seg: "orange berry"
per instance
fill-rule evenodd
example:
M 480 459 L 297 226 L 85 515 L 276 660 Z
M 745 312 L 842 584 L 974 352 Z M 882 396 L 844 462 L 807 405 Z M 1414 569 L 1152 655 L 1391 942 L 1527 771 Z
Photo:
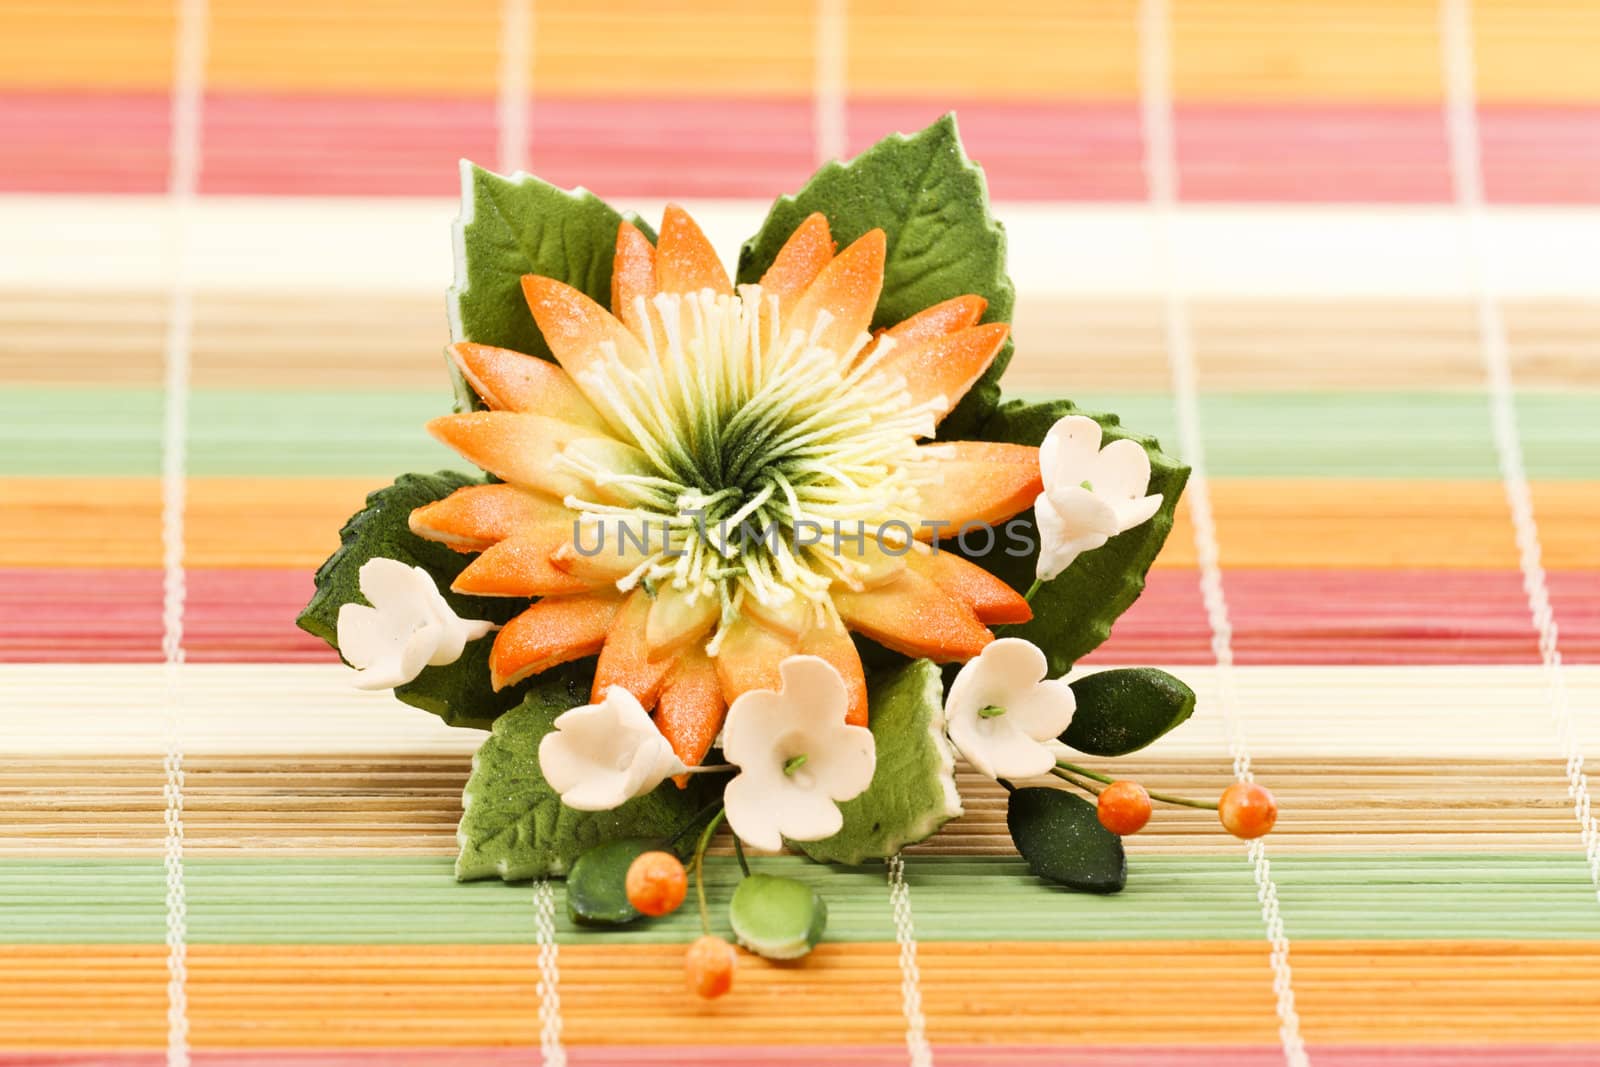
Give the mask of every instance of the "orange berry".
M 643 915 L 654 917 L 664 916 L 676 910 L 684 901 L 687 888 L 687 879 L 684 866 L 675 855 L 663 851 L 648 851 L 635 858 L 626 874 L 625 889 L 628 902 Z
M 1271 832 L 1277 817 L 1277 804 L 1269 789 L 1252 782 L 1239 782 L 1228 787 L 1220 797 L 1218 809 L 1220 821 L 1228 832 L 1242 839 L 1254 839 Z
M 689 989 L 702 998 L 713 999 L 726 994 L 731 988 L 736 960 L 736 954 L 733 946 L 720 937 L 707 935 L 699 938 L 689 946 L 686 961 L 686 978 Z
M 1145 788 L 1137 782 L 1122 780 L 1111 783 L 1103 789 L 1098 797 L 1097 814 L 1100 824 L 1117 835 L 1124 836 L 1136 833 L 1148 823 L 1152 813 L 1151 799 Z

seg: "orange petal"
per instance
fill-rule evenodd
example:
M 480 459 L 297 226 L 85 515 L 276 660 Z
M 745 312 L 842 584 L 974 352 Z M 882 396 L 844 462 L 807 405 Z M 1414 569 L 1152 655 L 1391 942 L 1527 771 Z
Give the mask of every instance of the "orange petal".
M 826 217 L 819 212 L 807 217 L 787 240 L 759 282 L 763 292 L 776 295 L 779 299 L 780 319 L 785 319 L 805 289 L 810 286 L 833 257 L 835 247 Z
M 818 343 L 842 355 L 870 325 L 882 287 L 886 254 L 886 239 L 882 229 L 875 229 L 862 236 L 827 264 L 797 302 L 793 313 L 785 324 L 785 330 L 798 329 L 809 335 L 817 315 L 825 310 L 832 318 L 820 335 Z
M 522 279 L 523 292 L 539 328 L 557 360 L 592 402 L 599 404 L 603 401 L 584 382 L 584 371 L 607 357 L 606 342 L 614 343 L 617 356 L 624 366 L 638 368 L 647 364 L 647 355 L 640 343 L 624 324 L 585 294 L 556 280 L 527 274 Z
M 758 689 L 780 690 L 782 686 L 779 665 L 786 657 L 797 653 L 797 643 L 790 638 L 779 634 L 747 617 L 741 617 L 727 627 L 721 638 L 715 661 L 724 699 L 730 704 L 742 693 Z
M 866 682 L 862 662 L 853 640 L 844 629 L 835 625 L 815 628 L 806 632 L 800 639 L 799 650 L 802 654 L 815 655 L 827 661 L 837 669 L 843 680 L 848 694 L 846 721 L 851 725 L 867 726 L 868 722 L 868 702 Z
M 669 203 L 665 209 L 656 254 L 657 281 L 660 291 L 668 293 L 692 293 L 709 288 L 720 294 L 733 294 L 733 288 L 726 271 L 712 246 L 694 220 L 679 206 Z
M 716 666 L 700 647 L 692 647 L 674 659 L 660 695 L 655 716 L 657 727 L 667 739 L 678 757 L 687 767 L 700 766 L 722 726 L 727 708 Z M 686 784 L 687 776 L 679 776 L 678 785 Z
M 914 552 L 906 557 L 910 567 L 968 606 L 982 623 L 989 625 L 1025 623 L 1032 618 L 1031 607 L 1025 599 L 1008 585 L 980 566 L 950 551 Z
M 949 537 L 957 535 L 966 523 L 997 524 L 1028 508 L 1042 489 L 1037 447 L 994 442 L 951 442 L 923 446 L 923 450 L 936 464 L 943 481 L 921 487 L 921 513 L 926 522 L 917 529 L 917 539 L 926 540 L 938 535 Z M 946 523 L 937 530 L 926 523 Z
M 600 652 L 621 602 L 616 594 L 595 594 L 544 598 L 507 623 L 496 637 L 490 656 L 491 681 L 497 691 L 556 665 Z
M 618 228 L 612 277 L 611 302 L 614 315 L 642 340 L 651 325 L 639 316 L 636 299 L 642 296 L 648 305 L 658 291 L 656 272 L 656 250 L 642 232 L 626 220 Z
M 938 662 L 965 661 L 975 656 L 994 638 L 968 606 L 940 589 L 935 583 L 910 569 L 890 584 L 864 593 L 835 589 L 833 603 L 850 629 L 861 633 L 895 651 L 914 657 L 926 657 Z
M 665 658 L 655 661 L 650 660 L 646 634 L 652 599 L 649 593 L 641 587 L 629 594 L 615 618 L 600 654 L 593 683 L 591 700 L 598 703 L 609 686 L 618 685 L 632 693 L 647 710 L 654 706 L 672 662 Z
M 604 431 L 606 424 L 566 373 L 559 367 L 543 359 L 506 349 L 470 343 L 458 343 L 450 347 L 452 359 L 473 389 L 491 409 L 538 414 Z
M 939 418 L 949 412 L 986 371 L 1006 339 L 1009 328 L 1005 323 L 993 323 L 922 341 L 897 344 L 877 363 L 877 369 L 883 374 L 904 376 L 912 403 L 919 404 L 939 396 L 946 401 Z
M 953 298 L 931 306 L 884 331 L 882 336 L 892 337 L 903 345 L 942 337 L 976 325 L 987 308 L 987 301 L 982 297 L 970 294 Z
M 615 461 L 628 466 L 643 465 L 642 455 L 631 463 L 627 453 L 635 450 L 612 439 L 598 436 L 595 430 L 543 416 L 502 411 L 478 411 L 438 417 L 427 424 L 428 431 L 477 466 L 517 486 L 539 490 L 559 498 L 591 489 L 587 481 L 560 468 L 554 460 L 565 448 L 592 441 L 618 451 Z
M 452 584 L 453 591 L 474 595 L 532 597 L 557 596 L 587 591 L 593 585 L 552 566 L 551 554 L 572 539 L 572 528 L 569 522 L 563 530 L 559 524 L 534 526 L 487 549 L 463 570 Z
M 528 492 L 510 484 L 496 483 L 463 487 L 441 500 L 414 509 L 409 516 L 409 526 L 412 532 L 429 540 L 446 544 L 461 551 L 480 551 L 512 535 L 524 526 L 535 523 L 560 521 L 572 513 L 550 497 Z

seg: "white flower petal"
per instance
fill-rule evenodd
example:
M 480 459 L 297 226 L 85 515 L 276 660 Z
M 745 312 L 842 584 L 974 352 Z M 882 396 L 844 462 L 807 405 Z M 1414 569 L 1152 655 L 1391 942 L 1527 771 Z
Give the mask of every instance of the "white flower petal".
M 1123 439 L 1108 444 L 1093 460 L 1087 477 L 1097 494 L 1112 502 L 1127 500 L 1144 495 L 1148 487 L 1151 471 L 1149 457 L 1144 448 L 1135 441 Z
M 1049 664 L 1043 652 L 1030 642 L 1017 638 L 1002 638 L 991 643 L 976 657 L 963 666 L 951 685 L 945 706 L 949 738 L 974 769 L 991 778 L 1024 778 L 1046 773 L 1055 763 L 1054 753 L 1046 744 L 1069 725 L 1076 702 L 1064 680 L 1045 680 Z M 985 708 L 1001 708 L 1001 713 L 984 716 Z
M 1075 694 L 1064 678 L 1041 681 L 1028 693 L 1008 704 L 1006 718 L 1011 719 L 1018 730 L 1034 740 L 1043 742 L 1055 739 L 1068 728 L 1075 712 Z
M 836 834 L 843 828 L 843 816 L 836 804 L 819 790 L 791 789 L 785 793 L 783 804 L 779 811 L 779 823 L 783 836 L 796 841 L 815 841 Z
M 809 754 L 804 770 L 809 771 L 816 780 L 816 787 L 832 801 L 841 802 L 852 799 L 864 791 L 871 783 L 875 768 L 875 740 L 869 729 L 855 726 L 845 726 L 840 729 L 838 737 L 831 739 L 825 747 L 819 747 Z
M 347 662 L 359 670 L 374 664 L 393 643 L 391 636 L 386 630 L 383 617 L 376 609 L 352 602 L 341 605 L 337 618 L 337 640 L 339 650 Z
M 724 756 L 742 770 L 723 793 L 728 821 L 741 840 L 761 849 L 778 849 L 784 836 L 797 840 L 815 840 L 838 832 L 843 822 L 836 803 L 857 796 L 870 785 L 875 767 L 875 742 L 869 730 L 845 724 L 849 696 L 837 668 L 815 656 L 791 656 L 780 663 L 781 691 L 755 690 L 740 695 L 728 710 L 722 741 Z
M 1075 484 L 1045 487 L 1045 496 L 1066 537 L 1073 541 L 1099 536 L 1103 541 L 1117 532 L 1117 516 L 1112 504 L 1096 493 Z
M 1023 733 L 1007 714 L 987 719 L 971 717 L 950 721 L 950 739 L 973 767 L 990 778 L 1020 779 L 1046 774 L 1055 764 L 1055 754 L 1047 747 Z
M 610 686 L 601 702 L 572 709 L 555 718 L 554 729 L 541 740 L 539 751 L 540 768 L 546 780 L 570 809 L 591 811 L 610 810 L 659 786 L 666 778 L 685 769 L 632 693 L 620 686 Z
M 358 572 L 358 584 L 363 597 L 378 611 L 387 615 L 421 617 L 427 614 L 430 597 L 438 594 L 432 578 L 421 569 L 387 557 L 374 557 L 362 565 Z
M 1099 424 L 1086 416 L 1070 415 L 1058 420 L 1047 433 L 1040 447 L 1041 472 L 1046 486 L 1058 483 L 1078 484 L 1086 477 L 1092 461 L 1099 449 L 1102 433 Z
M 776 790 L 763 782 L 760 776 L 745 772 L 732 779 L 725 788 L 723 797 L 728 823 L 738 837 L 753 847 L 769 851 L 776 851 L 782 848 L 782 832 L 779 822 L 781 810 Z
M 1150 519 L 1159 511 L 1164 499 L 1161 493 L 1138 498 L 1116 505 L 1118 533 L 1132 529 Z

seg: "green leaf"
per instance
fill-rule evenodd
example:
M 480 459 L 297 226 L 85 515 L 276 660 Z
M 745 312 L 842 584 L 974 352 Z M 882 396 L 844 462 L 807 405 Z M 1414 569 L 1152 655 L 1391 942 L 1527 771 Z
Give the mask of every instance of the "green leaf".
M 785 241 L 805 218 L 819 210 L 828 218 L 833 236 L 841 248 L 876 227 L 887 235 L 885 282 L 872 325 L 885 328 L 943 300 L 970 293 L 985 297 L 989 303 L 983 322 L 1010 321 L 1015 293 L 1006 271 L 1006 239 L 1002 225 L 991 215 L 984 173 L 964 153 L 953 113 L 914 135 L 892 134 L 850 162 L 828 162 L 796 194 L 776 200 L 760 230 L 742 248 L 737 276 L 741 283 L 757 281 L 773 261 Z M 999 402 L 999 380 L 1012 354 L 1009 340 L 982 378 L 941 425 L 941 438 L 970 436 Z
M 803 957 L 821 940 L 826 926 L 827 905 L 811 886 L 794 879 L 756 873 L 742 880 L 733 895 L 729 910 L 730 923 L 736 938 L 745 948 L 768 959 L 789 960 Z
M 1194 710 L 1196 695 L 1185 683 L 1167 672 L 1152 668 L 1108 670 L 1087 676 L 1071 684 L 1077 705 L 1071 724 L 1059 739 L 1079 752 L 1101 756 L 1120 756 L 1142 749 L 1188 719 Z
M 579 812 L 565 806 L 543 777 L 538 761 L 539 741 L 553 729 L 554 719 L 568 709 L 588 703 L 592 665 L 584 664 L 555 668 L 540 676 L 547 684 L 529 693 L 522 704 L 499 718 L 473 760 L 473 768 L 464 793 L 456 875 L 461 881 L 497 876 L 509 881 L 563 875 L 580 855 L 597 845 L 626 838 L 670 839 L 694 819 L 721 784 L 707 775 L 691 776 L 689 788 L 681 790 L 670 781 L 610 812 Z
M 572 865 L 567 881 L 567 908 L 569 916 L 575 923 L 589 925 L 622 925 L 637 919 L 641 913 L 629 902 L 626 889 L 627 871 L 640 854 L 659 848 L 661 840 L 650 838 L 624 838 L 601 844 L 582 853 Z
M 495 345 L 549 359 L 552 353 L 537 329 L 521 291 L 520 278 L 527 273 L 556 278 L 609 308 L 612 269 L 618 228 L 624 216 L 584 189 L 564 190 L 527 174 L 506 177 L 462 161 L 462 212 L 457 221 L 455 283 L 447 295 L 453 340 Z
M 944 735 L 943 688 L 939 667 L 922 658 L 893 671 L 874 675 L 869 686 L 870 728 L 876 742 L 876 765 L 872 782 L 862 794 L 839 805 L 845 824 L 836 835 L 817 841 L 788 843 L 815 860 L 853 865 L 895 855 L 905 847 L 926 839 L 963 811 L 954 778 L 954 753 Z
M 1008 799 L 1007 825 L 1018 850 L 1036 876 L 1077 890 L 1095 893 L 1113 893 L 1123 889 L 1126 879 L 1126 859 L 1121 839 L 1099 824 L 1095 806 L 1080 796 L 1047 786 L 1016 789 Z
M 450 585 L 471 557 L 411 533 L 407 521 L 412 510 L 481 480 L 447 470 L 433 474 L 404 474 L 392 485 L 369 493 L 365 507 L 346 522 L 340 533 L 341 546 L 315 573 L 316 592 L 296 621 L 298 626 L 337 649 L 337 615 L 345 603 L 367 604 L 359 591 L 359 570 L 370 558 L 387 557 L 427 569 L 454 610 L 464 618 L 505 622 L 524 606 L 520 601 L 460 595 L 449 590 Z M 485 728 L 503 711 L 521 702 L 527 685 L 495 693 L 490 685 L 487 661 L 493 638 L 489 636 L 468 644 L 462 656 L 453 664 L 425 668 L 416 680 L 394 690 L 399 699 L 439 715 L 449 724 Z
M 1101 423 L 1105 442 L 1126 438 L 1142 444 L 1150 458 L 1152 471 L 1149 492 L 1163 494 L 1162 508 L 1148 521 L 1109 540 L 1104 546 L 1081 555 L 1066 570 L 1042 587 L 1032 600 L 1034 617 L 1029 623 L 999 628 L 997 634 L 1028 639 L 1046 652 L 1052 677 L 1066 673 L 1075 662 L 1107 640 L 1113 623 L 1142 593 L 1146 575 L 1171 530 L 1178 501 L 1189 475 L 1189 467 L 1162 453 L 1157 440 L 1122 428 L 1116 415 L 1080 410 L 1068 400 L 1031 404 L 1014 400 L 997 409 L 981 430 L 983 439 L 1037 446 L 1057 419 L 1070 414 L 1083 414 Z M 1023 523 L 1033 547 L 1027 554 L 1011 555 L 1020 548 L 1002 533 L 987 554 L 971 557 L 1021 592 L 1034 581 L 1038 551 L 1037 528 L 1031 508 L 1011 521 Z

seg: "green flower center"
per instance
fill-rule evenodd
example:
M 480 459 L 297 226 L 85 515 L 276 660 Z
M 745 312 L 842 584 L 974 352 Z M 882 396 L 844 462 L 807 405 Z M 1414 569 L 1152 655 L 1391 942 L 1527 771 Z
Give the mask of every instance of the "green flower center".
M 659 294 L 654 302 L 664 324 L 665 344 L 647 337 L 649 361 L 641 368 L 624 367 L 614 350 L 585 376 L 586 391 L 603 397 L 602 411 L 649 460 L 646 473 L 606 471 L 581 458 L 561 457 L 572 469 L 627 500 L 623 506 L 570 497 L 566 503 L 591 517 L 615 521 L 636 535 L 652 531 L 652 551 L 619 587 L 669 585 L 721 600 L 723 622 L 736 618 L 748 597 L 773 610 L 810 611 L 821 621 L 832 609 L 827 590 L 838 580 L 850 585 L 865 568 L 855 539 L 864 528 L 869 537 L 897 521 L 914 530 L 920 521 L 918 487 L 927 477 L 916 440 L 933 435 L 934 408 L 910 403 L 903 380 L 874 370 L 890 342 L 861 357 L 871 338 L 863 332 L 845 353 L 818 344 L 828 320 L 819 321 L 808 336 L 778 322 L 777 299 L 745 285 L 736 296 Z

